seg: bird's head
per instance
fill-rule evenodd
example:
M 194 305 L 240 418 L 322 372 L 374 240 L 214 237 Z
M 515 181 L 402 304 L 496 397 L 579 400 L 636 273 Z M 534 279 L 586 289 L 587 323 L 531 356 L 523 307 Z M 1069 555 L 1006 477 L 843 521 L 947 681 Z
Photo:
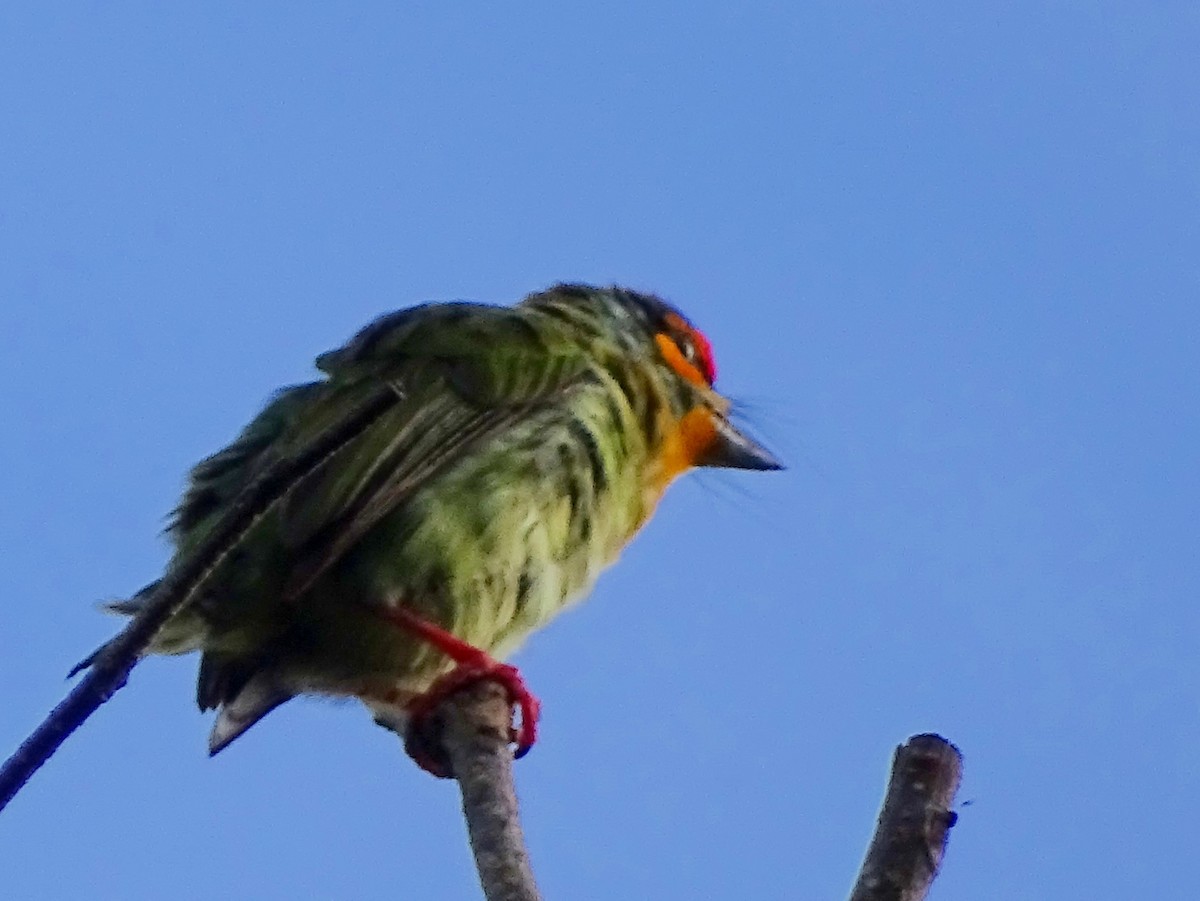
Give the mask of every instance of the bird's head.
M 615 344 L 622 355 L 642 359 L 655 368 L 675 417 L 675 428 L 670 430 L 664 451 L 668 478 L 694 466 L 777 471 L 784 466 L 773 454 L 730 421 L 731 401 L 714 389 L 717 370 L 711 342 L 679 309 L 657 296 L 617 287 L 603 288 L 574 284 L 561 285 L 527 299 L 524 303 L 574 321 L 574 325 L 594 331 L 606 343 Z

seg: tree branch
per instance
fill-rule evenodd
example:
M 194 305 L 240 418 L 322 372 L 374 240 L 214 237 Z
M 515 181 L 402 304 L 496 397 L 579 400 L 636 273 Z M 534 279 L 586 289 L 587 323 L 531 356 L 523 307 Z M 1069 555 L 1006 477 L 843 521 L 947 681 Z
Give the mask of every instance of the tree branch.
M 924 899 L 943 859 L 951 828 L 958 818 L 950 808 L 961 781 L 962 755 L 954 745 L 936 734 L 915 735 L 896 750 L 889 784 L 876 829 L 849 901 L 920 901 Z
M 492 681 L 481 681 L 459 690 L 442 701 L 429 717 L 421 719 L 420 728 L 405 735 L 405 745 L 411 756 L 434 763 L 437 769 L 451 774 L 459 782 L 464 815 L 480 881 L 487 901 L 540 901 L 523 838 L 513 777 L 513 754 L 510 746 L 513 710 L 506 688 Z

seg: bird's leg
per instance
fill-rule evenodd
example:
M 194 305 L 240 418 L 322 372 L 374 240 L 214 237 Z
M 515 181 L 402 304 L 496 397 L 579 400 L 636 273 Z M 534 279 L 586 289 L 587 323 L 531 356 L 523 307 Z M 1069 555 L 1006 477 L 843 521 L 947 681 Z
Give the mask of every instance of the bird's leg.
M 435 776 L 450 777 L 449 769 L 421 747 L 422 742 L 413 738 L 423 733 L 422 727 L 443 699 L 468 686 L 487 679 L 498 683 L 507 691 L 510 702 L 520 710 L 520 726 L 513 730 L 512 739 L 516 745 L 515 757 L 519 759 L 527 753 L 535 742 L 540 705 L 514 666 L 497 661 L 485 652 L 402 608 L 395 607 L 378 610 L 388 621 L 446 654 L 457 664 L 453 670 L 435 681 L 431 687 L 408 704 L 407 709 L 410 719 L 407 744 L 409 752 L 421 767 Z

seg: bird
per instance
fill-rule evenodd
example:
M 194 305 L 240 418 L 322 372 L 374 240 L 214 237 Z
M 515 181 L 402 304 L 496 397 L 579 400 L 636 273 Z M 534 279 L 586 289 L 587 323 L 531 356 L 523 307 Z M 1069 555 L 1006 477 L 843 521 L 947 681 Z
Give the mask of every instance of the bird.
M 189 602 L 165 623 L 146 650 L 149 655 L 200 652 L 196 699 L 201 711 L 216 710 L 208 751 L 217 754 L 281 704 L 302 694 L 358 699 L 379 723 L 404 735 L 447 694 L 481 678 L 501 682 L 521 716 L 513 735 L 518 757 L 533 745 L 540 705 L 506 659 L 526 638 L 583 596 L 649 519 L 670 482 L 694 467 L 781 470 L 780 460 L 730 420 L 732 402 L 715 390 L 716 366 L 710 341 L 678 308 L 655 295 L 621 287 L 562 283 L 507 306 L 462 301 L 424 304 L 381 315 L 341 347 L 316 358 L 320 379 L 280 389 L 232 443 L 196 464 L 166 530 L 174 549 L 166 571 L 184 564 L 255 481 L 334 433 L 334 449 L 282 484 L 258 517 L 210 567 Z M 151 602 L 158 581 L 109 608 L 132 617 Z M 417 759 L 433 775 L 448 776 L 436 759 Z M 372 399 L 369 415 L 346 416 Z

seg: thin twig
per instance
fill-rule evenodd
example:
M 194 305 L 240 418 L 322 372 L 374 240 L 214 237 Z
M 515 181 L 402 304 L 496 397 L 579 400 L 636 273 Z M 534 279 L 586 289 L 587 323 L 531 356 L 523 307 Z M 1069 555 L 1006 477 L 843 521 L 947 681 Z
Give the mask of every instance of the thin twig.
M 513 711 L 505 689 L 494 682 L 484 681 L 456 693 L 440 705 L 437 715 L 441 726 L 441 741 L 450 769 L 459 783 L 470 842 L 486 901 L 540 901 L 522 834 L 513 777 L 513 755 L 509 744 Z
M 958 818 L 951 808 L 961 780 L 962 756 L 954 745 L 936 734 L 915 735 L 896 750 L 889 784 L 876 829 L 849 901 L 920 901 L 924 899 L 943 859 L 950 830 Z
M 395 393 L 388 387 L 372 394 L 299 454 L 276 461 L 234 499 L 222 517 L 215 523 L 203 542 L 161 580 L 152 596 L 127 627 L 78 668 L 91 667 L 86 675 L 0 768 L 0 811 L 59 747 L 83 722 L 125 685 L 128 675 L 164 624 L 189 603 L 202 584 L 236 546 L 240 539 L 301 479 L 369 425 L 395 401 Z

